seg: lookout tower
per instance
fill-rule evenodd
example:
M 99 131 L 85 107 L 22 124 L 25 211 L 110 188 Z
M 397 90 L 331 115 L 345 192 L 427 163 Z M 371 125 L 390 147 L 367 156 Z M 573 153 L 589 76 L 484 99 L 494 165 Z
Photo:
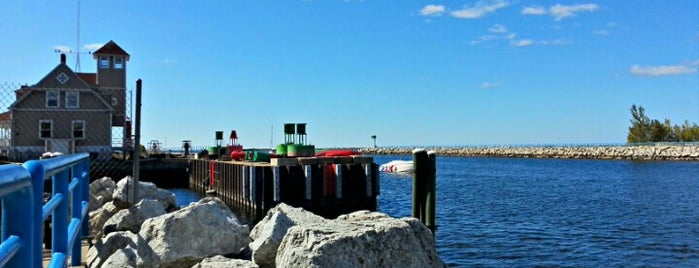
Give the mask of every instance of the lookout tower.
M 110 41 L 97 50 L 93 52 L 93 58 L 97 60 L 96 84 L 100 93 L 107 102 L 111 105 L 114 110 L 113 117 L 113 126 L 124 126 L 126 120 L 125 116 L 126 106 L 126 63 L 130 58 L 129 54 L 113 41 Z

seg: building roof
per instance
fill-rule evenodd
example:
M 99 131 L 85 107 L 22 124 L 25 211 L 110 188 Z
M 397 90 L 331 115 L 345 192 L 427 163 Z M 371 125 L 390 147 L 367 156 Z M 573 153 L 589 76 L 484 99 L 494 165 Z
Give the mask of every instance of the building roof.
M 97 77 L 96 73 L 75 73 L 79 78 L 89 85 L 93 86 L 97 86 Z
M 121 55 L 126 56 L 126 60 L 129 60 L 130 55 L 126 52 L 118 45 L 112 40 L 110 40 L 110 41 L 100 48 L 92 53 L 93 54 L 95 59 L 97 59 L 98 55 L 102 54 L 113 55 Z
M 7 112 L 0 113 L 0 122 L 5 121 L 10 121 L 11 119 L 11 112 L 9 111 L 5 111 Z

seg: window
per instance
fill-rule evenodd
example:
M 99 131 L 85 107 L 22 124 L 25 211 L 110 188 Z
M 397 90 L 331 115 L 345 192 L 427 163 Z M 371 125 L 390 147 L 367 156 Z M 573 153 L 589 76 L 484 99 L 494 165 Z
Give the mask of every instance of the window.
M 40 134 L 40 138 L 43 139 L 52 138 L 52 125 L 53 125 L 51 120 L 40 120 L 39 122 Z
M 59 100 L 59 92 L 55 91 L 47 91 L 46 94 L 46 107 L 49 108 L 58 108 L 59 106 L 58 102 Z
M 109 69 L 110 65 L 109 57 L 107 56 L 100 56 L 99 59 L 99 68 L 102 69 Z
M 85 121 L 83 120 L 73 120 L 72 123 L 72 137 L 78 139 L 83 139 L 85 136 Z
M 114 60 L 114 69 L 123 69 L 124 67 L 124 58 L 122 57 L 115 57 Z
M 65 107 L 68 108 L 79 108 L 79 92 L 71 91 L 65 93 Z
M 112 106 L 116 106 L 118 105 L 118 101 L 117 97 L 111 97 L 111 104 Z

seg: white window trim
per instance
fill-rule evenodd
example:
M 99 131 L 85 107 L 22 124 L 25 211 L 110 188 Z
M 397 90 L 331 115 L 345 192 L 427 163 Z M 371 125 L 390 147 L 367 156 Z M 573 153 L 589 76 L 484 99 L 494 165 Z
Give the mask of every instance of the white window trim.
M 66 91 L 65 94 L 65 107 L 67 108 L 74 109 L 78 109 L 80 106 L 80 93 L 76 91 Z M 75 106 L 71 106 L 69 100 L 69 96 L 72 96 L 70 95 L 75 95 L 76 101 Z
M 43 139 L 52 139 L 53 137 L 53 129 L 54 123 L 53 125 L 53 120 L 39 120 L 39 126 L 38 124 L 39 131 L 38 133 L 39 139 L 45 140 Z M 48 137 L 42 137 L 42 130 L 43 132 L 42 125 L 44 123 L 50 123 L 50 136 Z
M 46 91 L 45 102 L 46 109 L 47 108 L 59 108 L 60 106 L 59 102 L 60 100 L 60 92 L 56 91 Z M 49 104 L 49 100 L 53 99 L 48 96 L 55 94 L 55 98 L 56 104 L 55 106 L 50 106 Z
M 114 69 L 124 69 L 124 58 L 122 57 L 114 57 Z
M 111 62 L 109 56 L 99 56 L 98 63 L 98 68 L 101 69 L 110 69 Z M 106 62 L 106 66 L 105 64 L 102 64 Z
M 75 139 L 85 139 L 86 135 L 86 124 L 85 120 L 72 120 L 71 123 L 71 137 Z M 82 123 L 82 137 L 76 137 L 75 134 L 75 128 L 74 128 L 76 123 Z

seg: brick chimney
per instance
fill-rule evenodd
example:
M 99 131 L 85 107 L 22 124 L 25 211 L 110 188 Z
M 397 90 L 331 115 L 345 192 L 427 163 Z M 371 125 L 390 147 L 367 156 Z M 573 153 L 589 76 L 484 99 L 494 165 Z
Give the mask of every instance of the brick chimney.
M 63 53 L 61 53 L 60 58 L 60 63 L 62 64 L 66 64 L 66 55 Z

